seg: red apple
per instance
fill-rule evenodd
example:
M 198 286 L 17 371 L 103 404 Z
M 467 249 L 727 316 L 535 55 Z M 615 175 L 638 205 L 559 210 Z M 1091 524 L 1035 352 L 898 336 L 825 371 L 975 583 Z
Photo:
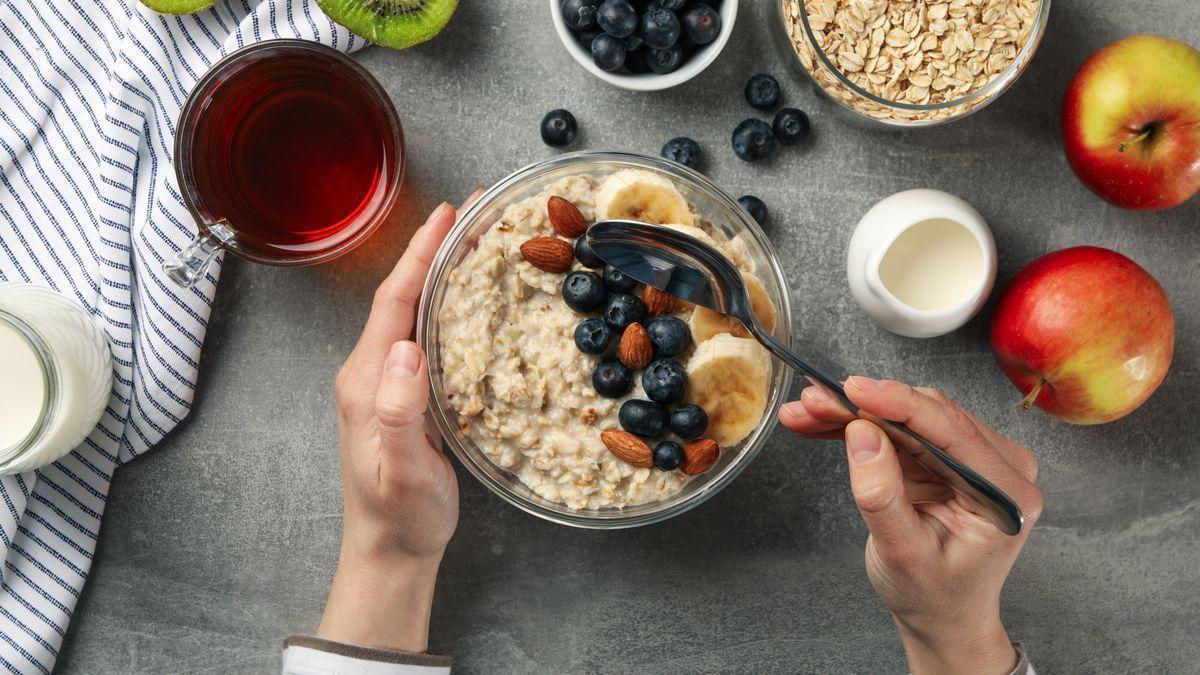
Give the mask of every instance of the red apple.
M 1184 43 L 1161 36 L 1141 35 L 1118 40 L 1097 52 L 1084 63 L 1069 86 L 1063 103 L 1061 122 L 1064 148 L 1068 162 L 1081 181 L 1100 197 L 1121 208 L 1145 210 L 1165 209 L 1182 203 L 1200 191 L 1200 52 Z
M 1084 246 L 1065 249 L 1045 255 L 1023 268 L 1003 290 L 992 319 L 990 340 L 1001 369 L 1026 397 L 1023 407 L 1027 409 L 1034 403 L 1054 416 L 1075 424 L 1098 424 L 1121 418 L 1140 406 L 1159 386 L 1169 367 L 1174 345 L 1174 319 L 1166 294 L 1154 278 L 1129 258 L 1105 248 Z

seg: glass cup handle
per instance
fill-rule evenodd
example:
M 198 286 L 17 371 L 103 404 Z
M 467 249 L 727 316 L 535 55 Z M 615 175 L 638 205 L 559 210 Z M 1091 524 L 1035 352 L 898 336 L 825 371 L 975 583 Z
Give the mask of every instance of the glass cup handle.
M 202 277 L 213 260 L 221 249 L 222 244 L 232 239 L 232 232 L 221 222 L 209 226 L 209 232 L 200 234 L 185 248 L 163 262 L 163 269 L 172 281 L 185 288 L 190 288 Z

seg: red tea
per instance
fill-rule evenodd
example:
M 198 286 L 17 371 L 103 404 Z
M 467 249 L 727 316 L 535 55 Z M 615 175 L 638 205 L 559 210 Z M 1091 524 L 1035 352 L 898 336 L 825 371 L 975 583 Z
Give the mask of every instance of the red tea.
M 273 258 L 306 257 L 339 246 L 376 217 L 395 180 L 393 162 L 399 161 L 398 137 L 371 84 L 364 81 L 363 74 L 316 51 L 299 50 L 241 62 L 214 90 L 196 119 L 191 146 L 191 172 L 203 216 L 213 222 L 226 220 L 242 249 Z

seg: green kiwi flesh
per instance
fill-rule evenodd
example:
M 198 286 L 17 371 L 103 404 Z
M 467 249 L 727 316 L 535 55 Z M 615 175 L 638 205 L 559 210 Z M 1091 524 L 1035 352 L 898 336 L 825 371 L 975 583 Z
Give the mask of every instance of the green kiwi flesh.
M 216 0 L 140 0 L 144 5 L 157 12 L 169 14 L 187 14 L 196 12 L 210 7 L 215 4 Z
M 447 24 L 457 7 L 458 0 L 317 0 L 317 4 L 331 19 L 344 26 L 353 33 L 374 43 L 396 49 L 403 49 L 426 41 L 437 35 Z

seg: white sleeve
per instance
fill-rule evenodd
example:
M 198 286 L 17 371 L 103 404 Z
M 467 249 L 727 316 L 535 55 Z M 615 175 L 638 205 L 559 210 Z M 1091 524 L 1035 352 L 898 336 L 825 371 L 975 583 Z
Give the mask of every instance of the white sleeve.
M 345 644 L 310 636 L 292 636 L 284 642 L 282 674 L 287 675 L 450 675 L 452 659 L 446 656 L 402 652 Z

